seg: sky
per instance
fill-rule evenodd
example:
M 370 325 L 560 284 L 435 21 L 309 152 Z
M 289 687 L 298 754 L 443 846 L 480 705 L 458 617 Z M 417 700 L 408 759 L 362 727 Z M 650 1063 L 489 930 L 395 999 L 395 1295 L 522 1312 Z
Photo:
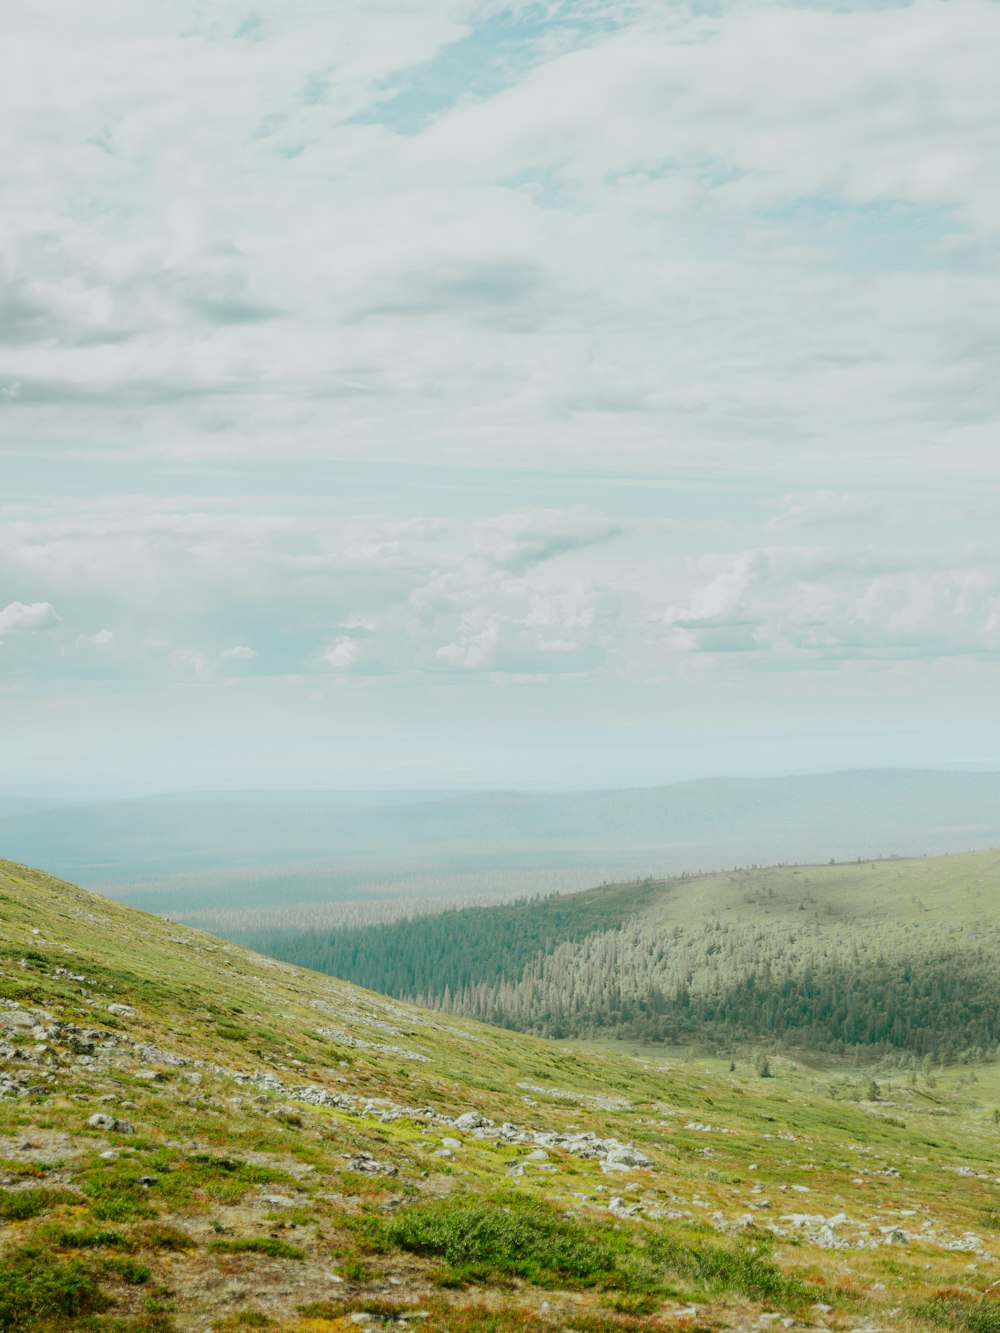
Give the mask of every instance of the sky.
M 1000 2 L 825 3 L 425 0 L 178 0 L 6 1 L 0 114 L 0 790 L 116 792 L 200 787 L 624 786 L 711 776 L 882 766 L 1000 766 L 1000 375 Z

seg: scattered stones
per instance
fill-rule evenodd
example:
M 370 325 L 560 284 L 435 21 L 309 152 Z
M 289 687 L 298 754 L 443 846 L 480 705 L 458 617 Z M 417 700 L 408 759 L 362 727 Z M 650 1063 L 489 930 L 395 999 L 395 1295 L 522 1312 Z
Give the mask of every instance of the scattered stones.
M 346 1032 L 329 1028 L 317 1027 L 314 1032 L 326 1039 L 347 1047 L 392 1055 L 410 1061 L 430 1063 L 430 1058 L 422 1053 L 414 1051 L 395 1045 L 358 1038 Z
M 403 1106 L 381 1098 L 363 1098 L 313 1085 L 297 1086 L 286 1084 L 270 1071 L 244 1075 L 214 1066 L 212 1071 L 245 1085 L 256 1086 L 265 1092 L 308 1105 L 328 1106 L 356 1116 L 377 1119 L 386 1124 L 401 1119 L 456 1128 L 461 1117 L 452 1118 L 429 1107 L 418 1108 Z M 474 1138 L 512 1144 L 533 1144 L 547 1149 L 558 1148 L 584 1159 L 598 1159 L 606 1170 L 618 1171 L 653 1166 L 652 1160 L 639 1150 L 614 1138 L 603 1139 L 590 1132 L 571 1134 L 546 1131 L 525 1130 L 508 1121 L 498 1125 L 487 1117 L 480 1115 L 481 1124 L 470 1132 Z M 445 1146 L 432 1155 L 442 1157 L 453 1154 L 453 1148 Z M 453 1140 L 460 1148 L 461 1140 Z
M 391 1164 L 378 1161 L 370 1153 L 360 1152 L 346 1158 L 347 1169 L 367 1175 L 396 1176 L 399 1168 Z
M 557 1099 L 571 1101 L 597 1109 L 612 1111 L 632 1109 L 632 1103 L 624 1097 L 603 1093 L 593 1093 L 555 1088 L 520 1080 L 517 1085 L 521 1089 Z
M 107 1011 L 112 1014 L 121 1017 L 130 1018 L 135 1016 L 135 1010 L 129 1005 L 118 1003 L 112 1003 L 107 1006 Z
M 29 1089 L 27 1084 L 6 1071 L 0 1070 L 0 1099 L 13 1099 L 21 1097 L 27 1094 Z

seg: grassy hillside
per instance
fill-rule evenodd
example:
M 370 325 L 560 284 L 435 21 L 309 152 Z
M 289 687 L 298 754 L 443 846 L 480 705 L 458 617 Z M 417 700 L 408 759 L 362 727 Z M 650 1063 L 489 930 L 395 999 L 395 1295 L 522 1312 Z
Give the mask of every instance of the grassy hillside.
M 723 1050 L 760 1039 L 839 1053 L 861 1048 L 871 1056 L 939 1060 L 978 1060 L 995 1053 L 1000 1034 L 1000 852 L 805 867 L 791 866 L 610 886 L 575 895 L 445 913 L 413 921 L 336 931 L 259 932 L 246 939 L 264 951 L 395 995 L 503 1025 L 556 1036 L 616 1035 L 644 1041 L 701 1041 Z
M 122 907 L 18 865 L 0 864 L 0 1330 L 315 1330 L 402 1326 L 460 1333 L 796 1328 L 996 1331 L 1000 1201 L 996 1157 L 1000 1082 L 995 1069 L 870 1085 L 776 1060 L 768 1080 L 744 1065 L 730 1074 L 561 1046 L 409 1007 Z

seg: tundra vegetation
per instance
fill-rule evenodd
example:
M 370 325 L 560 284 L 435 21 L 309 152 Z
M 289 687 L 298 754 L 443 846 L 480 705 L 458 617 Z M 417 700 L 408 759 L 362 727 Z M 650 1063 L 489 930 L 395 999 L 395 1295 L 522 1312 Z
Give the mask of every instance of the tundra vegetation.
M 283 1333 L 395 1326 L 463 1333 L 655 1333 L 660 1330 L 866 1329 L 988 1332 L 1000 1328 L 1000 1192 L 997 1157 L 1000 1072 L 989 1062 L 896 1070 L 829 1058 L 821 1066 L 761 1043 L 723 1058 L 667 1059 L 541 1039 L 390 999 L 119 905 L 20 865 L 0 861 L 0 1330 L 189 1331 L 265 1328 Z M 819 898 L 822 875 L 808 872 Z

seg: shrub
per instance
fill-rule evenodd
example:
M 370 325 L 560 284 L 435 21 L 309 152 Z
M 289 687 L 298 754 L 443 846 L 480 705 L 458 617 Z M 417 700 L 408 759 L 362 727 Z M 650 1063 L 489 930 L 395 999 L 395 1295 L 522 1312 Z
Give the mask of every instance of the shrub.
M 133 1230 L 133 1238 L 140 1246 L 151 1249 L 158 1249 L 176 1252 L 196 1248 L 197 1242 L 190 1234 L 175 1226 L 165 1223 L 155 1222 Z
M 128 1256 L 116 1256 L 104 1259 L 100 1270 L 103 1275 L 114 1278 L 129 1285 L 142 1285 L 149 1281 L 151 1276 L 151 1271 L 147 1266 Z
M 89 1226 L 69 1226 L 54 1222 L 47 1222 L 35 1234 L 52 1247 L 63 1249 L 82 1249 L 113 1248 L 127 1250 L 132 1247 L 132 1243 L 123 1233 L 112 1229 Z
M 37 1217 L 51 1208 L 64 1203 L 77 1203 L 81 1201 L 79 1195 L 71 1191 L 31 1187 L 24 1189 L 14 1190 L 0 1189 L 0 1219 L 7 1221 L 22 1221 Z
M 486 1202 L 476 1199 L 455 1203 L 443 1201 L 412 1206 L 384 1226 L 383 1235 L 389 1243 L 418 1254 L 443 1259 L 459 1280 L 489 1280 L 501 1277 L 518 1277 L 542 1286 L 571 1286 L 618 1285 L 622 1276 L 619 1259 L 624 1248 L 619 1238 L 617 1245 L 606 1235 L 588 1229 L 542 1202 L 511 1193 Z
M 105 1309 L 108 1303 L 91 1272 L 78 1260 L 59 1261 L 35 1248 L 25 1248 L 6 1256 L 0 1274 L 0 1330 L 22 1333 L 54 1320 L 73 1319 Z

